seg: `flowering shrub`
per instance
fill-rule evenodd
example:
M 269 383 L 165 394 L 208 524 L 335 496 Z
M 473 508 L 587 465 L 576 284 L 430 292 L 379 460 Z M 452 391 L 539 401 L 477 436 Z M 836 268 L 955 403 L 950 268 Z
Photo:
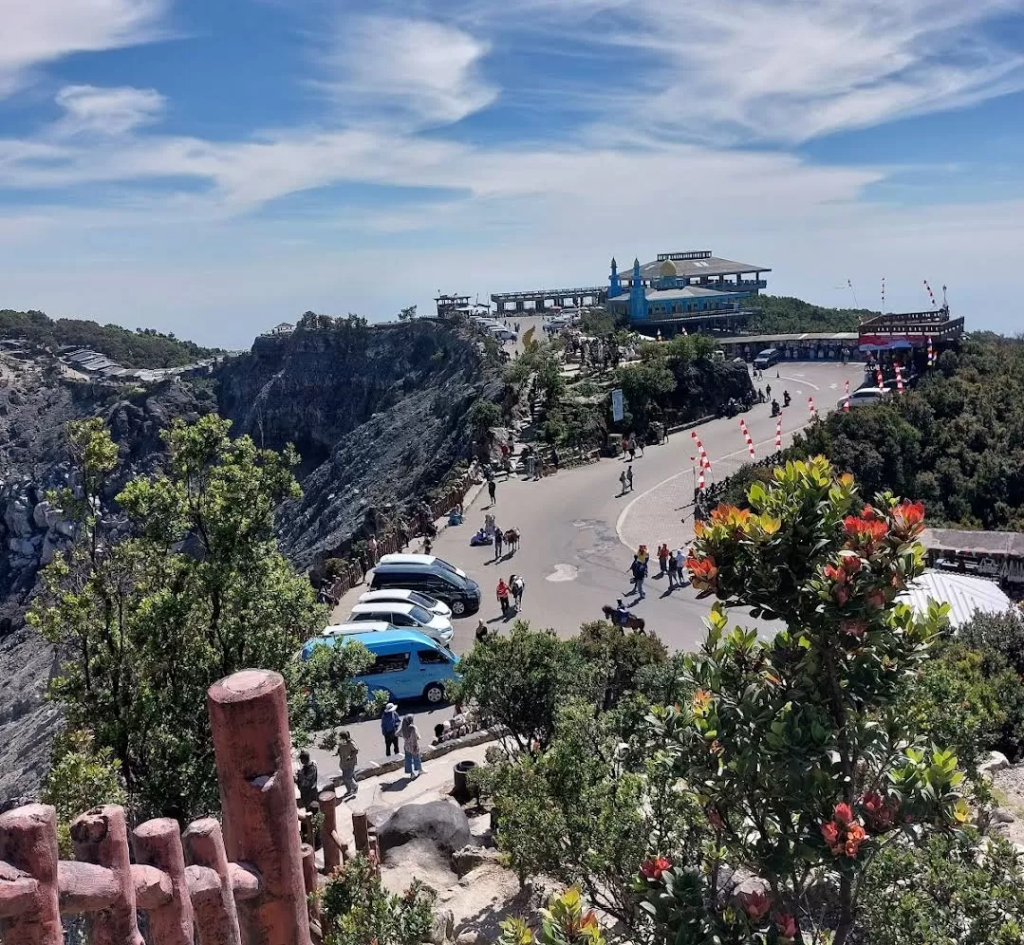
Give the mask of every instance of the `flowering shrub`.
M 971 814 L 958 789 L 962 777 L 953 754 L 926 745 L 901 714 L 898 700 L 904 681 L 918 670 L 944 625 L 946 608 L 936 605 L 920 617 L 895 598 L 923 570 L 923 552 L 916 539 L 923 527 L 924 507 L 884 494 L 864 504 L 850 476 L 838 476 L 824 457 L 776 468 L 773 483 L 751 485 L 747 510 L 719 506 L 697 532 L 687 569 L 700 593 L 717 597 L 702 650 L 686 659 L 685 677 L 694 694 L 687 705 L 655 708 L 650 723 L 672 741 L 677 776 L 701 806 L 716 840 L 707 847 L 709 887 L 696 894 L 678 870 L 660 870 L 660 878 L 646 872 L 639 878 L 648 889 L 646 906 L 665 942 L 816 942 L 821 934 L 842 945 L 855 927 L 864 872 L 878 851 L 897 836 L 958 828 Z M 718 863 L 747 870 L 765 882 L 765 892 L 734 901 L 719 885 Z M 766 643 L 751 628 L 728 629 L 727 608 L 741 608 L 755 618 L 780 621 L 784 626 Z M 823 895 L 829 907 L 810 909 L 811 883 L 819 903 Z M 694 901 L 713 904 L 695 912 Z

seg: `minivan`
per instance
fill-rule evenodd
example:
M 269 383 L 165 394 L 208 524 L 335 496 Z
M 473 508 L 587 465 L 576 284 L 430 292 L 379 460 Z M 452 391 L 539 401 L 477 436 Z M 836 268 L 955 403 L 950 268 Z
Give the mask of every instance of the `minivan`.
M 780 353 L 778 349 L 770 348 L 761 351 L 753 363 L 754 367 L 758 369 L 763 369 L 772 366 L 779 362 L 780 358 Z
M 464 578 L 468 577 L 466 572 L 455 566 L 445 560 L 433 555 L 409 553 L 390 553 L 382 556 L 379 560 L 379 564 L 405 564 L 429 566 L 434 565 L 444 568 Z
M 348 620 L 351 624 L 382 621 L 386 621 L 394 627 L 415 629 L 446 646 L 450 644 L 454 630 L 449 618 L 436 615 L 415 604 L 409 603 L 375 601 L 377 602 L 360 603 L 355 606 Z
M 458 658 L 448 649 L 420 633 L 411 630 L 399 629 L 382 632 L 349 634 L 312 638 L 303 647 L 303 659 L 309 659 L 309 654 L 316 645 L 346 645 L 351 641 L 359 641 L 375 656 L 375 662 L 365 673 L 353 678 L 353 682 L 365 684 L 369 692 L 386 691 L 391 701 L 418 699 L 422 698 L 432 703 L 441 702 L 445 697 L 445 684 L 458 679 Z
M 468 616 L 478 611 L 481 603 L 481 593 L 479 585 L 465 574 L 439 559 L 432 560 L 427 563 L 409 563 L 405 561 L 387 561 L 392 557 L 424 559 L 431 556 L 385 555 L 374 569 L 370 585 L 372 590 L 391 588 L 411 589 L 441 600 L 449 606 L 456 617 Z

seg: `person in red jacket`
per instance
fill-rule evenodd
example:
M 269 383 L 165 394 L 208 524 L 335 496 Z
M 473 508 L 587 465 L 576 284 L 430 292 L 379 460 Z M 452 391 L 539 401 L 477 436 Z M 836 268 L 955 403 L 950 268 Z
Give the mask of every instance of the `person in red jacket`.
M 509 607 L 510 589 L 504 578 L 500 578 L 498 583 L 496 592 L 498 601 L 501 607 L 503 617 L 508 617 Z

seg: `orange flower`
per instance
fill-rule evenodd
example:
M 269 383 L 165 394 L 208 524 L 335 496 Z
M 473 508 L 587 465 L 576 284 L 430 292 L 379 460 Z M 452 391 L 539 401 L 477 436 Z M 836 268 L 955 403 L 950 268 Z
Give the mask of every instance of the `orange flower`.
M 845 571 L 840 567 L 830 564 L 826 564 L 823 570 L 825 578 L 836 584 L 840 584 L 845 583 L 847 575 Z
M 848 804 L 844 803 L 840 803 L 835 806 L 833 816 L 833 820 L 838 824 L 845 825 L 850 824 L 853 818 L 852 810 Z
M 877 544 L 885 538 L 888 530 L 885 522 L 876 519 L 872 510 L 870 518 L 866 518 L 864 512 L 860 517 L 848 516 L 843 520 L 844 527 L 848 540 L 847 544 L 849 548 L 862 551 L 865 555 L 870 556 L 876 548 Z
M 731 505 L 721 504 L 711 512 L 711 521 L 713 525 L 721 525 L 735 532 L 743 532 L 749 524 L 751 517 L 751 512 L 747 509 L 741 509 Z
M 713 558 L 709 556 L 701 559 L 691 555 L 686 561 L 686 566 L 690 573 L 692 586 L 699 591 L 715 592 L 718 588 L 718 569 Z
M 925 511 L 923 503 L 914 503 L 904 502 L 892 510 L 893 526 L 893 533 L 900 539 L 907 540 L 919 534 L 923 529 Z
M 749 918 L 756 923 L 760 921 L 768 912 L 771 906 L 771 902 L 769 898 L 763 891 L 757 890 L 758 891 L 741 892 L 738 897 L 743 908 Z
M 838 839 L 838 828 L 833 821 L 827 821 L 821 825 L 821 831 L 823 838 L 827 844 L 831 847 L 835 845 Z
M 662 856 L 657 856 L 659 857 L 646 859 L 640 866 L 640 872 L 645 879 L 656 881 L 660 881 L 664 872 L 672 868 L 672 862 L 668 857 Z
M 860 846 L 866 838 L 866 833 L 863 828 L 859 823 L 853 822 L 847 828 L 845 846 L 845 852 L 846 856 L 851 858 L 856 856 Z
M 700 713 L 706 710 L 710 704 L 713 698 L 712 693 L 702 689 L 695 692 L 692 699 L 692 705 L 694 713 Z

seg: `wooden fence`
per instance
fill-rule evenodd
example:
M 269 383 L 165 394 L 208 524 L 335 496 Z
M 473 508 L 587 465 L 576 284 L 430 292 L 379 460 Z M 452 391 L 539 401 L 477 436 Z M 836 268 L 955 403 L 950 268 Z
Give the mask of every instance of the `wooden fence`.
M 317 884 L 313 847 L 300 843 L 284 680 L 275 672 L 248 669 L 223 679 L 209 689 L 208 702 L 222 808 L 222 823 L 210 817 L 190 824 L 182 835 L 174 819 L 154 819 L 141 824 L 128 834 L 124 809 L 111 805 L 98 807 L 78 817 L 70 828 L 75 859 L 59 860 L 55 808 L 35 803 L 0 815 L 0 940 L 7 945 L 64 945 L 61 915 L 85 915 L 92 945 L 146 945 L 138 926 L 137 909 L 147 914 L 148 945 L 309 945 L 313 942 L 307 895 Z M 339 865 L 342 857 L 334 822 L 336 798 L 322 796 L 326 866 Z

